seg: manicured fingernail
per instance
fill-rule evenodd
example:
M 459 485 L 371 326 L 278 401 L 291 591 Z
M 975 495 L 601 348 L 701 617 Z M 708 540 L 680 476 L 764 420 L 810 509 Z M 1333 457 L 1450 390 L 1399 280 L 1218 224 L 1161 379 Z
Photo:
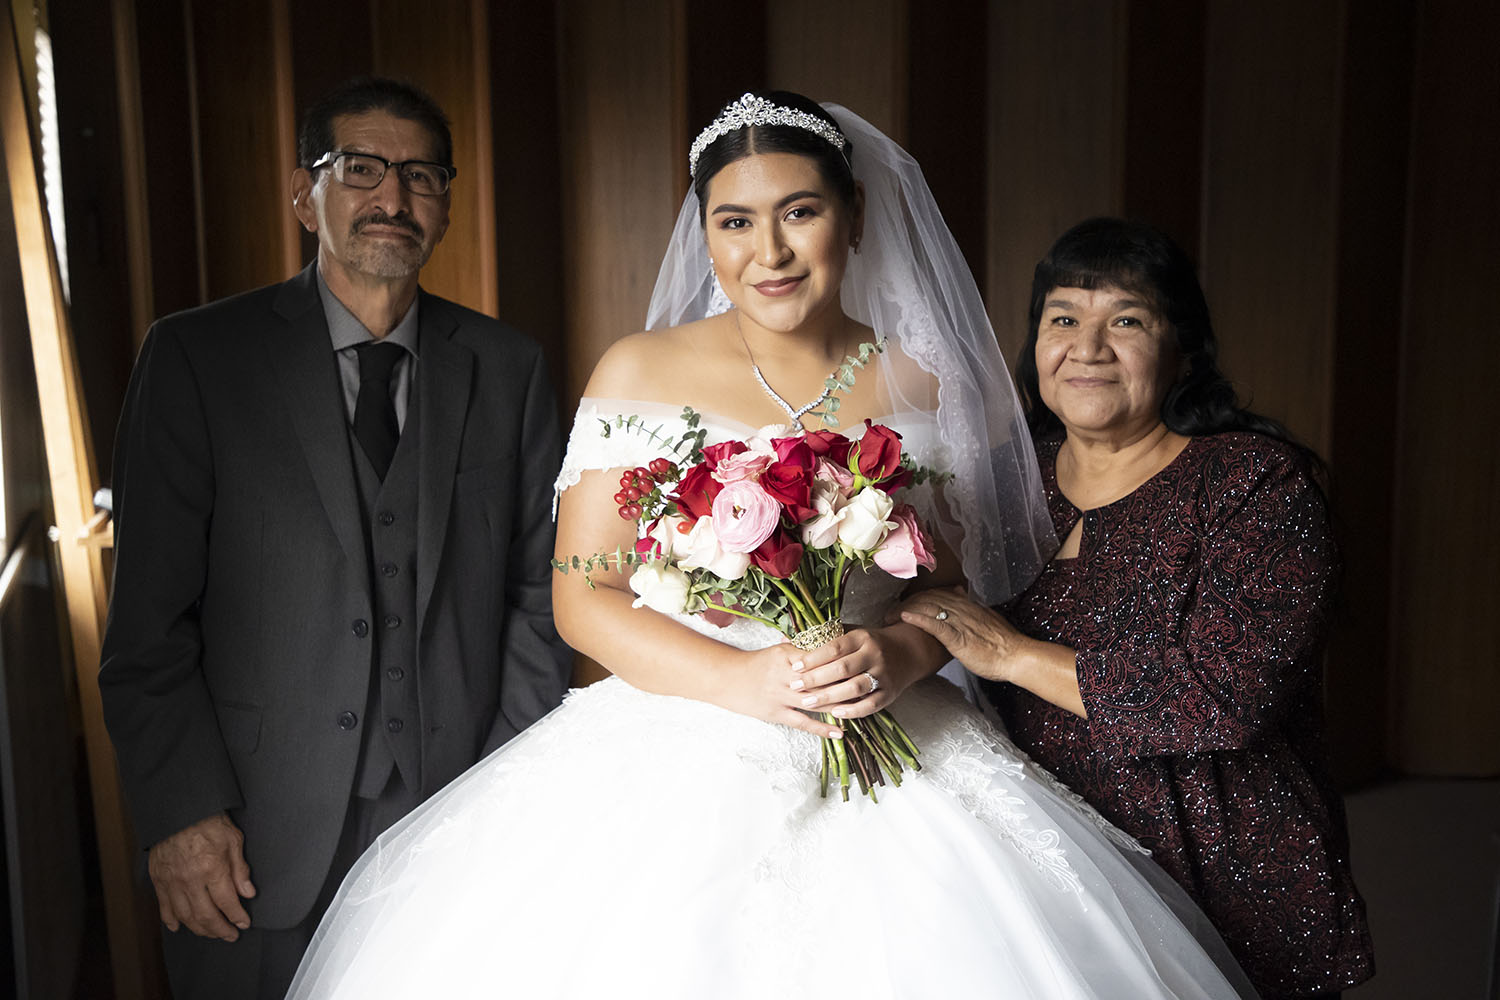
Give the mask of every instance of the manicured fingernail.
M 799 660 L 791 663 L 791 668 L 796 672 L 801 672 L 806 669 L 806 665 L 804 661 Z
M 802 705 L 805 707 L 816 705 L 819 699 L 816 695 L 808 695 L 802 699 Z
M 827 734 L 827 738 L 834 739 L 842 739 L 844 734 L 841 729 L 833 729 Z
M 802 690 L 805 686 L 805 682 L 800 677 L 790 682 L 789 687 L 793 690 Z
M 846 707 L 840 706 L 831 710 L 831 714 L 841 718 L 847 716 L 849 711 Z

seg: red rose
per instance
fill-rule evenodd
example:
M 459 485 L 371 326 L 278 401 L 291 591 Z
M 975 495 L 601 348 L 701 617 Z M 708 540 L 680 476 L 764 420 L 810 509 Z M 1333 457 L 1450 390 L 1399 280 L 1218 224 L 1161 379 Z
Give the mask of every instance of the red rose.
M 817 455 L 803 437 L 773 439 L 771 443 L 778 462 L 799 466 L 811 470 L 816 466 Z
M 710 472 L 716 469 L 719 462 L 734 455 L 747 451 L 749 446 L 738 440 L 707 446 L 702 449 L 704 460 Z
M 826 457 L 829 461 L 839 465 L 845 465 L 850 450 L 854 444 L 848 438 L 837 432 L 825 429 L 821 429 L 806 433 L 803 439 L 814 454 L 820 457 Z
M 751 554 L 751 563 L 768 575 L 780 579 L 789 578 L 796 570 L 802 558 L 804 547 L 783 530 L 777 530 Z
M 867 480 L 878 482 L 891 476 L 900 468 L 901 452 L 900 435 L 884 426 L 873 424 L 871 420 L 865 419 L 866 431 L 857 444 L 856 460 L 858 472 Z
M 784 507 L 793 524 L 800 524 L 816 516 L 816 512 L 811 506 L 812 468 L 786 462 L 775 462 L 763 473 L 759 481 L 760 486 Z M 807 460 L 812 461 L 811 452 L 807 451 Z
M 692 521 L 711 513 L 713 501 L 724 486 L 713 478 L 709 466 L 705 463 L 700 463 L 689 470 L 678 483 L 675 494 L 678 506 L 684 517 Z
M 637 539 L 634 546 L 635 554 L 650 558 L 659 557 L 661 553 L 660 543 L 649 534 Z M 653 522 L 651 529 L 655 528 L 657 522 Z

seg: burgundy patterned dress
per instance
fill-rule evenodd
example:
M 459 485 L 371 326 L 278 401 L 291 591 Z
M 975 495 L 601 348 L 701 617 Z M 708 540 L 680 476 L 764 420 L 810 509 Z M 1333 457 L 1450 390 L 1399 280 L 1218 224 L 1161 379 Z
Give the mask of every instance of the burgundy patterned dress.
M 1260 435 L 1234 433 L 1194 438 L 1172 463 L 1128 497 L 1084 513 L 1079 557 L 1055 561 L 1006 611 L 1020 631 L 1076 649 L 1085 720 L 1009 684 L 986 685 L 1016 743 L 1152 851 L 1155 858 L 1201 905 L 1267 998 L 1337 990 L 1370 977 L 1373 963 L 1364 907 L 1350 876 L 1344 810 L 1322 767 L 1321 656 L 1339 570 L 1322 495 L 1296 450 Z M 1052 518 L 1060 539 L 1068 535 L 1081 514 L 1056 487 L 1055 463 L 1059 441 L 1037 443 Z

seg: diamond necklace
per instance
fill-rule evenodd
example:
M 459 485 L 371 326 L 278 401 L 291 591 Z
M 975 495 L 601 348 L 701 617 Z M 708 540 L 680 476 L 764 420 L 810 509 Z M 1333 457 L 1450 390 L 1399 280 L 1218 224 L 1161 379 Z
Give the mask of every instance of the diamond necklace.
M 800 408 L 795 408 L 790 404 L 768 384 L 756 362 L 740 327 L 739 314 L 736 310 L 735 317 L 736 330 L 739 334 L 747 355 L 751 363 L 752 372 L 757 382 L 771 400 L 787 413 L 792 424 L 799 424 L 802 416 L 822 404 L 830 396 L 832 389 L 826 382 L 833 380 L 840 370 L 836 367 L 828 376 L 821 394 Z

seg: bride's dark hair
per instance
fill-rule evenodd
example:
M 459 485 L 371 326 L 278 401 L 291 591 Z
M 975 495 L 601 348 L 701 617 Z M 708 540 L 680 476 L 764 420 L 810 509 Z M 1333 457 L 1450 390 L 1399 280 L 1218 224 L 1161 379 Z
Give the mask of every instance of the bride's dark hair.
M 806 129 L 788 125 L 760 125 L 730 131 L 709 144 L 699 156 L 692 186 L 698 199 L 700 224 L 705 223 L 707 188 L 712 178 L 728 164 L 757 153 L 793 153 L 813 160 L 820 174 L 848 209 L 854 206 L 856 188 L 851 166 L 853 150 L 847 139 L 843 152 L 825 139 Z M 817 103 L 802 95 L 785 91 L 752 91 L 753 96 L 818 117 L 842 134 L 837 122 Z M 720 113 L 739 101 L 738 96 L 735 101 L 726 104 Z

